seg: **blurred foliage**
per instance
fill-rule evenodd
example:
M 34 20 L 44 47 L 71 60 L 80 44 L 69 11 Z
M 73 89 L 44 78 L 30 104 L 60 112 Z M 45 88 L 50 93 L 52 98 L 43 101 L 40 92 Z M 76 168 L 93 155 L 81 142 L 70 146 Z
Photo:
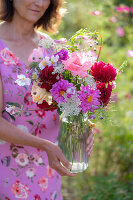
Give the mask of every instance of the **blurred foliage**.
M 130 7 L 133 7 L 133 0 L 70 0 L 66 0 L 66 6 L 68 10 L 60 27 L 59 34 L 52 36 L 57 39 L 63 37 L 69 38 L 78 30 L 82 28 L 87 28 L 92 32 L 96 30 L 102 35 L 103 41 L 103 46 L 99 60 L 110 63 L 119 68 L 124 61 L 127 60 L 127 67 L 123 73 L 118 78 L 116 82 L 116 88 L 112 97 L 113 104 L 112 105 L 112 111 L 107 111 L 111 121 L 106 122 L 106 117 L 102 120 L 97 120 L 95 132 L 95 142 L 93 155 L 89 160 L 90 165 L 87 171 L 80 174 L 73 178 L 63 177 L 63 187 L 62 191 L 64 200 L 108 200 L 133 200 L 133 57 L 128 55 L 128 50 L 133 50 L 133 12 L 121 12 L 116 11 L 116 7 L 121 5 Z

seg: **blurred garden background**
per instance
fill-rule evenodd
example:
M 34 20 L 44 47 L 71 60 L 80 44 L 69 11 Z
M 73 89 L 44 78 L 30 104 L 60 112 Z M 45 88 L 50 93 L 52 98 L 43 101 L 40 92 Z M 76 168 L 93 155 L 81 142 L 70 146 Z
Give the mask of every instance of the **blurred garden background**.
M 96 30 L 102 35 L 103 41 L 103 45 L 99 60 L 113 64 L 115 67 L 119 68 L 124 61 L 127 61 L 127 67 L 117 80 L 116 87 L 112 96 L 113 104 L 113 112 L 109 112 L 110 118 L 109 120 L 103 119 L 96 122 L 95 135 L 95 143 L 92 157 L 89 160 L 89 169 L 73 178 L 62 177 L 63 185 L 62 192 L 64 200 L 133 200 L 133 0 L 66 0 L 67 13 L 64 17 L 59 30 L 58 34 L 51 36 L 57 39 L 63 37 L 69 38 L 77 31 L 82 28 L 87 28 L 92 32 Z

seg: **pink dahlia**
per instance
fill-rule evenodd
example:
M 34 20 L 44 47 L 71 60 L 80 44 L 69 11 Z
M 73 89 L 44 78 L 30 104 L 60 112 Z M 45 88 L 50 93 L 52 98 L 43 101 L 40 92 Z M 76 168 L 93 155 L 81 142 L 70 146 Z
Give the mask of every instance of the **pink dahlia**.
M 93 66 L 91 68 L 91 75 L 96 79 L 94 80 L 106 83 L 114 81 L 117 74 L 117 69 L 112 66 L 112 65 L 108 63 L 108 64 L 103 63 L 105 62 L 100 61 L 99 62 L 95 62 Z
M 79 98 L 81 102 L 80 108 L 81 107 L 83 113 L 86 113 L 88 111 L 94 112 L 94 110 L 100 108 L 98 107 L 100 104 L 99 100 L 100 96 L 100 91 L 98 89 L 94 90 L 88 86 L 81 85 L 80 90 L 78 93 L 79 94 Z
M 67 60 L 68 56 L 68 51 L 63 49 L 62 50 L 55 54 L 55 56 L 58 55 L 59 56 L 59 60 L 63 61 L 61 60 Z
M 113 85 L 108 83 L 107 88 L 105 83 L 100 83 L 97 85 L 97 89 L 99 89 L 101 93 L 100 97 L 101 105 L 102 103 L 104 107 L 105 106 L 109 103 L 111 94 L 113 87 Z
M 61 80 L 54 84 L 51 90 L 50 91 L 53 97 L 53 98 L 57 103 L 62 102 L 66 102 L 65 99 L 64 95 L 66 94 L 66 97 L 70 98 L 72 94 L 74 94 L 76 89 L 74 88 L 73 84 L 68 82 L 67 80 L 61 79 Z M 69 89 L 73 90 L 72 91 L 70 95 Z
M 83 77 L 87 77 L 87 70 L 89 70 L 92 64 L 90 57 L 88 57 L 87 53 L 83 52 L 74 52 L 70 54 L 69 53 L 69 57 L 68 59 L 63 61 L 63 63 L 65 66 L 64 70 L 65 69 L 71 71 L 72 75 L 75 76 L 77 75 L 83 78 Z

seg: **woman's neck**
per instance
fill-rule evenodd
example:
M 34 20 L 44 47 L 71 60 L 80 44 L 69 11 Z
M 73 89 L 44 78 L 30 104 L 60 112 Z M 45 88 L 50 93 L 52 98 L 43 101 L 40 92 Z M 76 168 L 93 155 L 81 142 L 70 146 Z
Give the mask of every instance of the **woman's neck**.
M 21 18 L 15 14 L 14 15 L 13 20 L 11 22 L 7 23 L 6 22 L 6 26 L 8 30 L 7 31 L 9 32 L 7 32 L 9 40 L 12 39 L 14 41 L 26 40 L 34 37 L 35 36 L 35 32 L 33 24 Z M 13 38 L 10 38 L 11 37 Z

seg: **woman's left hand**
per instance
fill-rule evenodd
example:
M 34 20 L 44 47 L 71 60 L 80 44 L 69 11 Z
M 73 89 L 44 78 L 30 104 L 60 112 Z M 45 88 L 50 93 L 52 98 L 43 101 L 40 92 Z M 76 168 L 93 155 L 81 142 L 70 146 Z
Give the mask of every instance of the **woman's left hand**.
M 95 124 L 89 121 L 89 125 L 90 123 L 89 127 L 90 125 L 89 135 L 86 142 L 87 145 L 86 150 L 88 157 L 90 157 L 92 153 L 94 144 L 94 138 L 93 127 L 95 127 Z

